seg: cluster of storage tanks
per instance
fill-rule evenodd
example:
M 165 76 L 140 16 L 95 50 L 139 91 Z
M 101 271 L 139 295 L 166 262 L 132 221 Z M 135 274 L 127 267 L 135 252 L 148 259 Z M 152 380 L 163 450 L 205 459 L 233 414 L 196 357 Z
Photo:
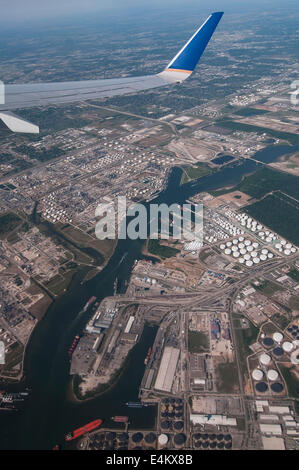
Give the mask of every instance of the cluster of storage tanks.
M 268 230 L 261 224 L 257 221 L 252 218 L 245 213 L 240 213 L 242 214 L 236 214 L 236 218 L 239 222 L 241 226 L 254 233 L 255 233 L 263 240 L 270 243 L 277 239 L 277 235 L 272 232 Z
M 216 216 L 214 220 L 217 225 L 218 225 L 232 236 L 241 235 L 239 234 L 244 234 L 244 230 L 236 226 L 227 220 L 220 218 L 222 217 Z
M 257 221 L 252 218 L 245 213 L 237 214 L 231 213 L 239 222 L 241 226 L 252 232 L 265 242 L 274 244 L 276 250 L 281 253 L 288 256 L 296 252 L 296 247 L 291 244 L 285 240 L 281 239 L 274 233 L 267 229 L 261 224 Z
M 44 207 L 43 212 L 42 214 L 44 218 L 49 220 L 53 222 L 54 223 L 61 221 L 66 222 L 72 222 L 72 220 L 66 212 L 66 210 L 61 209 L 56 203 L 53 193 L 44 198 L 43 202 L 46 207 Z
M 282 381 L 280 379 L 279 372 L 271 366 L 272 358 L 270 354 L 265 352 L 260 354 L 259 358 L 260 367 L 255 368 L 252 372 L 252 379 L 256 382 L 255 387 L 258 392 L 263 393 L 268 390 L 268 383 L 269 383 L 271 390 L 276 393 L 281 393 L 284 388 Z M 299 363 L 299 341 L 297 340 L 292 342 L 285 340 L 283 334 L 279 332 L 275 332 L 271 337 L 264 337 L 263 342 L 266 347 L 274 347 L 273 352 L 272 350 L 274 356 L 279 359 L 284 353 L 290 355 L 292 363 Z
M 248 267 L 250 267 L 261 262 L 261 261 L 265 261 L 273 258 L 273 253 L 266 248 L 262 249 L 260 245 L 256 242 L 252 242 L 251 240 L 241 236 L 225 243 L 220 244 L 220 248 L 224 253 L 226 255 L 231 256 L 238 259 L 239 263 L 244 264 Z
M 287 256 L 288 256 L 295 253 L 297 251 L 295 246 L 285 240 L 280 240 L 279 242 L 275 244 L 275 248 L 278 252 L 282 253 Z

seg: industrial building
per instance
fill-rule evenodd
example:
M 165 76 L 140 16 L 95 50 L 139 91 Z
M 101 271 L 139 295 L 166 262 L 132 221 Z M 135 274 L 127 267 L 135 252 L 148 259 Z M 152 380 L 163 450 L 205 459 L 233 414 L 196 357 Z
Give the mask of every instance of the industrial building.
M 201 425 L 208 424 L 216 426 L 236 426 L 237 422 L 236 418 L 231 418 L 224 415 L 220 415 L 198 414 L 190 414 L 190 419 L 191 421 L 194 425 L 201 424 Z
M 165 347 L 162 358 L 155 384 L 155 389 L 167 392 L 171 391 L 174 379 L 176 369 L 179 357 L 180 351 L 179 349 L 172 347 Z
M 275 435 L 281 435 L 282 433 L 282 428 L 280 424 L 267 424 L 261 423 L 260 425 L 260 429 L 262 434 Z
M 285 450 L 285 446 L 284 441 L 282 438 L 278 437 L 273 437 L 263 436 L 262 438 L 263 446 L 264 450 Z

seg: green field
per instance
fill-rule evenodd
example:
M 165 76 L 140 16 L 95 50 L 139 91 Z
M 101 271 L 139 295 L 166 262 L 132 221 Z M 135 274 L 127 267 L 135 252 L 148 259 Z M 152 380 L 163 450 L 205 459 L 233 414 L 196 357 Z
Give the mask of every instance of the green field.
M 243 373 L 247 373 L 247 366 L 246 359 L 248 355 L 252 353 L 249 347 L 252 344 L 256 342 L 258 335 L 259 329 L 250 322 L 248 320 L 249 328 L 235 328 L 235 333 L 237 345 L 237 349 L 239 353 L 239 358 Z M 241 317 L 237 316 L 234 316 L 235 319 Z
M 2 235 L 6 235 L 13 230 L 20 224 L 21 220 L 17 215 L 12 213 L 8 213 L 0 217 L 0 236 Z
M 151 239 L 149 239 L 148 244 L 148 250 L 150 254 L 156 255 L 162 258 L 169 258 L 175 256 L 179 251 L 177 249 L 163 245 L 160 245 L 159 240 Z
M 217 196 L 235 191 L 237 190 L 243 192 L 256 199 L 260 199 L 269 193 L 275 191 L 279 191 L 299 200 L 299 177 L 290 174 L 277 171 L 265 166 L 254 173 L 245 177 L 241 182 L 232 188 L 224 189 L 216 191 L 209 191 L 212 195 Z
M 232 113 L 242 116 L 247 116 L 262 115 L 268 113 L 268 111 L 260 109 L 257 109 L 249 107 L 248 108 L 244 108 L 232 111 L 234 112 Z
M 247 194 L 256 199 L 258 199 L 273 191 L 280 191 L 299 200 L 299 177 L 271 169 L 267 167 L 264 167 L 255 173 L 246 177 L 243 181 L 234 188 Z
M 289 277 L 290 277 L 298 283 L 299 283 L 299 271 L 296 269 L 294 268 L 292 269 L 287 273 Z
M 207 335 L 203 332 L 199 331 L 193 331 L 189 330 L 188 333 L 188 348 L 189 352 L 194 353 L 199 353 L 207 351 L 209 346 L 209 343 Z
M 192 180 L 197 179 L 210 174 L 214 172 L 213 168 L 212 168 L 207 164 L 205 163 L 199 162 L 195 164 L 197 166 L 182 167 L 183 173 L 181 184 L 184 184 Z
M 281 365 L 280 368 L 283 376 L 288 388 L 289 396 L 296 398 L 298 398 L 299 396 L 299 382 L 296 378 L 296 376 L 292 373 L 292 369 L 296 368 L 293 366 L 290 368 L 285 367 L 287 366 Z
M 278 139 L 285 140 L 292 144 L 299 144 L 299 135 L 291 133 L 279 131 L 274 130 L 269 128 L 257 126 L 231 121 L 222 120 L 217 122 L 217 125 L 236 131 L 250 132 L 254 132 L 258 134 L 262 134 L 265 133 L 274 137 Z
M 243 209 L 254 218 L 258 220 L 271 229 L 275 231 L 288 240 L 297 245 L 299 244 L 299 226 L 298 209 L 299 203 L 297 203 L 292 199 L 285 197 L 278 193 L 267 196 L 263 199 Z
M 283 288 L 275 283 L 271 281 L 265 280 L 262 284 L 257 287 L 257 289 L 265 295 L 267 296 L 271 296 L 276 292 L 282 290 L 283 290 Z
M 217 384 L 218 392 L 223 393 L 233 393 L 238 385 L 238 376 L 237 367 L 235 363 L 226 362 L 228 363 L 220 363 L 217 367 L 217 373 L 219 378 Z
M 281 329 L 285 329 L 288 325 L 290 323 L 290 319 L 286 316 L 279 313 L 275 313 L 271 318 L 272 321 L 278 325 L 279 325 Z

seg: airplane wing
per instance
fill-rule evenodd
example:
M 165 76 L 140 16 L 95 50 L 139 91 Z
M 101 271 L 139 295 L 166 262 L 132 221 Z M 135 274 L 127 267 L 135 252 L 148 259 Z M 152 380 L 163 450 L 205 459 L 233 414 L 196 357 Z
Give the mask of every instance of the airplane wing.
M 127 94 L 159 87 L 175 83 L 180 83 L 190 76 L 194 70 L 224 12 L 216 12 L 211 14 L 177 54 L 163 71 L 155 75 L 123 78 L 46 83 L 5 85 L 4 104 L 0 104 L 0 118 L 12 132 L 39 133 L 39 127 L 11 113 L 11 110 L 32 107 L 46 106 L 55 104 L 76 102 Z

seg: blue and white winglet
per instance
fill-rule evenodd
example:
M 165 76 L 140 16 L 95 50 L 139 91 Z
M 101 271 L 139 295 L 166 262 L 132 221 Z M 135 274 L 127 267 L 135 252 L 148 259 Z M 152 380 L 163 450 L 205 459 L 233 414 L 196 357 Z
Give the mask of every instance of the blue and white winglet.
M 204 51 L 216 28 L 224 12 L 215 12 L 210 15 L 189 40 L 171 61 L 163 72 L 158 75 L 170 82 L 182 82 L 190 76 L 194 70 Z
M 154 75 L 108 79 L 46 83 L 5 85 L 4 99 L 0 103 L 0 118 L 12 132 L 39 133 L 39 127 L 12 113 L 11 110 L 69 103 L 123 95 L 164 86 L 173 83 L 180 83 L 189 77 L 194 70 L 215 30 L 224 12 L 216 12 L 211 14 L 183 47 L 176 55 L 162 72 Z

